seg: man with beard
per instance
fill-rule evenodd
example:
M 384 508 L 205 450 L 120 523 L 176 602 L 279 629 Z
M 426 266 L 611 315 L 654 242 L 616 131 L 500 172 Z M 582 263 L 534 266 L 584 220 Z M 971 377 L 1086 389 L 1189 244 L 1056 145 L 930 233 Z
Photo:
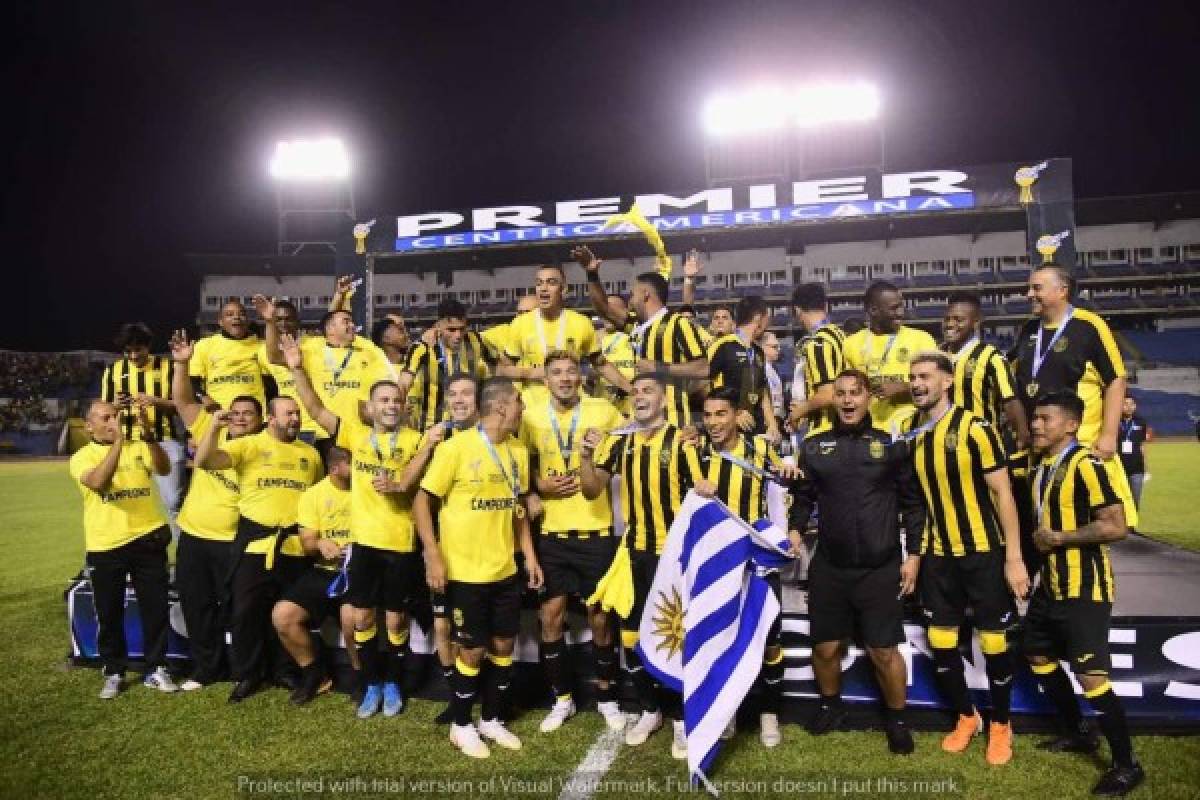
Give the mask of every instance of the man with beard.
M 265 306 L 256 309 L 261 313 L 268 314 L 277 335 L 301 337 L 299 313 L 294 304 L 288 300 L 273 300 L 269 307 Z M 274 380 L 277 395 L 291 398 L 300 403 L 290 371 L 285 365 L 271 362 L 268 353 L 268 343 L 264 340 L 258 351 L 258 359 L 263 372 Z M 318 436 L 318 427 L 301 404 L 301 422 L 300 439 L 312 445 Z M 261 296 L 255 296 L 256 308 Z
M 223 306 L 218 319 L 219 331 L 196 342 L 189 368 L 189 373 L 205 407 L 210 410 L 227 409 L 232 398 L 244 395 L 253 397 L 264 407 L 266 402 L 263 372 L 258 357 L 261 340 L 251 331 L 245 307 L 238 300 L 231 300 Z

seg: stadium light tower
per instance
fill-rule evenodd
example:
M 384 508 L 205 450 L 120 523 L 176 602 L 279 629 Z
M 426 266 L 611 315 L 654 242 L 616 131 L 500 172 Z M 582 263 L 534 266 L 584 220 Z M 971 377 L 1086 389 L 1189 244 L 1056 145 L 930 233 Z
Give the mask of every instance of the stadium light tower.
M 277 228 L 277 248 L 279 254 L 296 255 L 306 250 L 336 252 L 336 243 L 345 226 L 355 221 L 355 209 L 350 158 L 343 142 L 333 137 L 302 139 L 277 142 L 268 170 L 276 189 L 278 217 Z
M 864 81 L 841 83 L 821 83 L 798 86 L 762 84 L 737 92 L 724 92 L 713 96 L 703 107 L 702 120 L 707 133 L 706 162 L 708 185 L 767 179 L 800 180 L 814 172 L 883 167 L 883 133 L 880 94 L 876 86 Z

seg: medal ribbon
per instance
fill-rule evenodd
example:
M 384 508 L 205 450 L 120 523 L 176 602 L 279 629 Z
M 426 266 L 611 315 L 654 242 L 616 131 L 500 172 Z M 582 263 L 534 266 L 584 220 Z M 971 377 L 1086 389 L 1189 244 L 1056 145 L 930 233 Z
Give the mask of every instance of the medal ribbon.
M 548 403 L 548 412 L 551 423 L 563 460 L 565 469 L 569 470 L 574 447 L 574 442 L 581 416 L 582 406 L 582 399 L 580 399 L 575 406 L 566 440 L 564 442 L 558 419 L 558 415 L 554 408 L 552 403 Z

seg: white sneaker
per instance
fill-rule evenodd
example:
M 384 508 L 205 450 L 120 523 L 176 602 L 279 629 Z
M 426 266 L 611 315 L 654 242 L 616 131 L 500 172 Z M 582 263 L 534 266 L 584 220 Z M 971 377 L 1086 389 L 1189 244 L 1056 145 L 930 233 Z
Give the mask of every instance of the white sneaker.
M 180 685 L 180 689 L 185 692 L 197 691 L 205 688 L 206 685 L 192 679 L 188 679 L 184 683 Z
M 685 723 L 681 720 L 673 720 L 673 737 L 671 747 L 671 754 L 674 759 L 679 760 L 687 760 L 687 744 Z
M 108 700 L 116 698 L 123 688 L 123 676 L 118 674 L 105 676 L 104 684 L 99 694 L 99 699 Z
M 493 741 L 500 746 L 512 750 L 519 750 L 523 747 L 520 739 L 505 727 L 503 722 L 498 719 L 492 720 L 481 720 L 479 726 L 479 734 Z
M 652 733 L 658 730 L 662 724 L 662 717 L 660 712 L 647 712 L 643 711 L 633 726 L 626 729 L 625 734 L 625 743 L 630 746 L 638 746 L 644 744 Z
M 143 680 L 143 685 L 150 688 L 166 693 L 173 693 L 179 691 L 179 687 L 174 681 L 165 667 L 157 667 L 155 671 L 146 675 Z
M 736 736 L 736 716 L 730 719 L 723 731 L 720 737 L 722 741 L 730 741 Z
M 609 730 L 616 732 L 620 732 L 624 730 L 626 726 L 626 717 L 621 711 L 619 705 L 616 701 L 611 701 L 607 702 L 602 702 L 597 704 L 597 710 L 605 720 Z
M 572 698 L 568 696 L 564 699 L 557 699 L 551 711 L 542 721 L 539 728 L 542 733 L 549 733 L 557 730 L 563 725 L 565 721 L 576 713 L 576 707 Z
M 480 737 L 479 733 L 473 724 L 462 726 L 451 724 L 449 736 L 451 743 L 464 754 L 472 758 L 483 759 L 490 757 L 490 750 Z
M 763 745 L 769 748 L 773 748 L 779 745 L 782 740 L 782 736 L 777 715 L 773 713 L 764 713 L 760 715 L 760 738 Z

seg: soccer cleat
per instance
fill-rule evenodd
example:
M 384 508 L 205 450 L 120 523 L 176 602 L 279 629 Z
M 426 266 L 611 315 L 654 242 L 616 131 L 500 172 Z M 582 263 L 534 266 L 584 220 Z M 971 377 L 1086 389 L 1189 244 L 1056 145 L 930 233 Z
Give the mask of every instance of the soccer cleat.
M 576 708 L 572 698 L 568 696 L 565 699 L 561 698 L 557 699 L 549 714 L 544 718 L 539 727 L 541 733 L 549 733 L 558 730 L 564 722 L 576 713 Z
M 1100 743 L 1099 733 L 1089 728 L 1077 732 L 1060 736 L 1040 742 L 1036 745 L 1038 749 L 1049 752 L 1058 753 L 1065 752 L 1086 754 L 1095 752 L 1098 748 Z
M 260 681 L 253 679 L 245 679 L 236 684 L 230 694 L 227 702 L 230 704 L 237 704 L 256 693 L 260 688 Z
M 616 732 L 624 731 L 627 723 L 625 715 L 621 711 L 619 705 L 616 701 L 609 701 L 597 703 L 597 710 L 604 718 L 609 730 Z
M 817 736 L 826 734 L 837 729 L 843 721 L 846 715 L 845 710 L 840 700 L 830 702 L 822 702 L 813 718 L 807 723 L 806 730 L 812 735 Z
M 205 688 L 205 684 L 190 678 L 180 685 L 180 689 L 185 692 L 197 691 Z
M 290 693 L 289 700 L 292 705 L 303 706 L 315 698 L 317 694 L 321 693 L 323 687 L 331 685 L 331 681 L 323 677 L 322 670 L 314 664 L 303 669 L 301 683 Z
M 961 753 L 967 749 L 972 738 L 982 731 L 982 719 L 976 710 L 971 716 L 959 716 L 954 729 L 942 739 L 942 750 L 951 753 Z
M 503 721 L 496 719 L 492 720 L 481 720 L 478 729 L 481 735 L 493 741 L 500 746 L 510 750 L 519 750 L 523 747 L 520 739 L 505 727 Z
M 383 690 L 381 684 L 370 684 L 366 688 L 363 699 L 357 709 L 356 716 L 360 719 L 366 719 L 378 713 L 381 709 L 383 702 Z
M 452 724 L 454 719 L 454 712 L 453 708 L 449 703 L 435 718 L 435 724 L 444 725 Z
M 403 709 L 404 705 L 404 701 L 402 693 L 398 684 L 392 682 L 384 683 L 383 690 L 383 715 L 386 717 L 392 717 L 398 715 Z
M 894 754 L 906 755 L 914 753 L 915 744 L 910 730 L 903 721 L 896 720 L 886 723 L 885 732 L 890 752 Z
M 660 712 L 651 712 L 643 711 L 633 726 L 626 728 L 625 735 L 626 744 L 630 746 L 638 746 L 644 744 L 652 733 L 658 730 L 662 724 L 662 717 Z
M 462 726 L 451 724 L 449 737 L 452 744 L 464 754 L 472 758 L 483 759 L 490 757 L 490 751 L 485 742 L 481 739 L 478 731 L 472 723 Z
M 106 675 L 104 683 L 99 695 L 99 699 L 108 700 L 116 698 L 123 689 L 123 676 L 119 674 L 114 674 L 110 675 Z
M 773 713 L 762 713 L 760 716 L 760 739 L 763 745 L 768 748 L 773 748 L 781 744 L 782 736 L 777 715 Z
M 672 720 L 673 734 L 671 748 L 671 757 L 677 760 L 687 760 L 687 741 L 685 724 L 683 720 Z
M 1003 723 L 991 722 L 989 726 L 985 757 L 988 764 L 998 766 L 1006 764 L 1011 760 L 1013 755 L 1012 746 L 1012 728 L 1010 723 Z
M 1092 793 L 1099 796 L 1122 796 L 1131 791 L 1144 781 L 1145 777 L 1144 771 L 1140 764 L 1135 763 L 1130 766 L 1120 766 L 1115 764 L 1105 773 L 1094 787 Z
M 147 687 L 166 693 L 174 693 L 179 691 L 179 687 L 174 681 L 165 667 L 160 666 L 150 673 L 146 674 L 143 680 L 143 685 Z

